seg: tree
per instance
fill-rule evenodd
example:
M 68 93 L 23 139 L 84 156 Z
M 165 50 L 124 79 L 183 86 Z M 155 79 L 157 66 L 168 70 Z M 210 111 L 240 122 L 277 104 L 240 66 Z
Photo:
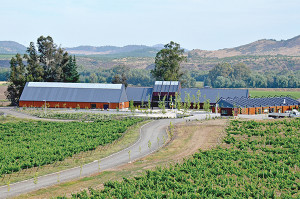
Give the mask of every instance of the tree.
M 79 82 L 79 75 L 77 71 L 76 62 L 75 58 L 69 57 L 67 52 L 65 52 L 63 48 L 58 47 L 54 44 L 53 39 L 49 36 L 46 37 L 42 36 L 37 39 L 37 49 L 32 41 L 27 49 L 27 54 L 24 55 L 24 59 L 26 59 L 27 65 L 24 65 L 21 56 L 18 54 L 10 60 L 11 70 L 8 81 L 10 82 L 6 93 L 7 99 L 10 100 L 12 105 L 17 105 L 19 101 L 20 96 L 24 88 L 26 81 L 40 82 L 44 81 L 57 82 L 63 81 L 72 82 Z
M 44 81 L 57 82 L 59 82 L 63 80 L 63 68 L 65 67 L 69 60 L 69 56 L 67 52 L 63 52 L 65 50 L 60 47 L 57 48 L 56 44 L 53 41 L 52 37 L 48 36 L 47 37 L 41 36 L 40 36 L 37 41 L 38 47 L 38 52 L 40 53 L 39 58 L 40 63 L 43 67 L 44 71 L 44 78 L 43 76 Z
M 182 87 L 188 88 L 195 87 L 196 83 L 196 81 L 193 77 L 192 78 L 190 73 L 189 71 L 185 71 L 183 75 L 181 76 L 180 80 Z
M 227 88 L 231 86 L 231 82 L 230 79 L 223 76 L 219 76 L 215 79 L 214 83 L 214 87 L 217 88 Z
M 115 74 L 112 80 L 112 83 L 115 84 L 124 84 L 126 88 L 128 86 L 126 74 L 125 73 L 127 69 L 125 66 L 117 66 L 113 68 L 113 71 Z
M 231 76 L 236 80 L 241 80 L 245 81 L 250 78 L 251 74 L 251 72 L 249 68 L 243 63 L 239 63 L 235 65 L 231 68 L 233 69 Z
M 39 62 L 39 56 L 36 50 L 35 46 L 33 42 L 30 42 L 30 44 L 26 52 L 29 54 L 25 54 L 24 57 L 27 61 L 26 72 L 26 81 L 30 82 L 39 82 L 43 81 L 44 70 L 43 69 Z
M 230 64 L 228 63 L 221 63 L 217 64 L 212 70 L 210 70 L 208 75 L 210 80 L 216 80 L 218 76 L 221 76 L 226 78 L 230 78 L 231 74 L 232 74 L 233 70 Z M 211 81 L 213 87 L 214 86 L 213 83 L 215 81 Z
M 181 49 L 179 44 L 176 43 L 172 41 L 170 43 L 165 45 L 164 48 L 157 53 L 155 59 L 155 67 L 152 71 L 151 69 L 151 73 L 155 78 L 156 80 L 169 81 L 179 81 L 181 76 L 184 74 L 181 71 L 180 64 L 185 61 L 186 61 L 186 57 L 183 54 L 185 49 Z
M 77 67 L 75 55 L 74 57 L 70 56 L 69 55 L 69 59 L 68 62 L 63 69 L 63 82 L 79 82 L 79 73 L 77 71 Z
M 25 70 L 25 65 L 23 64 L 23 60 L 20 54 L 18 54 L 10 60 L 10 70 L 11 70 L 9 78 L 9 84 L 6 92 L 5 93 L 7 99 L 11 101 L 11 105 L 18 105 L 19 101 L 21 95 L 23 90 L 26 83 Z

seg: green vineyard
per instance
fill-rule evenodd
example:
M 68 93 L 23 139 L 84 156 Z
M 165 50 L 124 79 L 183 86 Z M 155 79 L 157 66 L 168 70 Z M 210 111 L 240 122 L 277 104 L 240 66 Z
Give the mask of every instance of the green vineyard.
M 72 198 L 218 198 L 296 198 L 300 197 L 299 191 L 300 185 L 299 177 L 300 157 L 299 149 L 300 145 L 300 119 L 267 122 L 245 121 L 241 121 L 233 120 L 226 130 L 227 134 L 222 145 L 215 149 L 207 151 L 201 151 L 181 163 L 170 165 L 166 168 L 157 168 L 154 170 L 150 170 L 141 176 L 130 179 L 124 178 L 122 182 L 114 181 L 110 181 L 104 184 L 104 190 L 99 190 L 91 189 L 72 195 Z
M 112 120 L 89 122 L 44 122 L 40 121 L 28 122 L 16 122 L 0 123 L 0 176 L 18 171 L 22 169 L 40 166 L 64 160 L 66 157 L 70 157 L 78 153 L 95 149 L 96 147 L 105 145 L 114 141 L 121 137 L 128 127 L 142 120 L 140 119 L 125 119 L 121 120 Z

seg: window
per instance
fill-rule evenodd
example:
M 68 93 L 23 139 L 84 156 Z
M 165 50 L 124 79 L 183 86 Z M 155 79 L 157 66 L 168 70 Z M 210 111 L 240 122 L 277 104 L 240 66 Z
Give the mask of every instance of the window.
M 221 114 L 223 115 L 227 115 L 228 111 L 227 113 L 227 110 L 223 110 L 222 108 Z

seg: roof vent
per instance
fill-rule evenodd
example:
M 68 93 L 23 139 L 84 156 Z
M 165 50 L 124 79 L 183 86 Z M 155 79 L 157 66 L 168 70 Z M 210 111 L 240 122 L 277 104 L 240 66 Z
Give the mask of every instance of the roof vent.
M 286 99 L 284 99 L 283 104 L 286 104 Z

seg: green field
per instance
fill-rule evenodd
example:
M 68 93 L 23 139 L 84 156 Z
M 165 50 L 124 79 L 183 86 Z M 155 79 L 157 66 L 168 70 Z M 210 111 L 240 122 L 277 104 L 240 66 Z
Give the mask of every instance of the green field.
M 6 54 L 0 54 L 0 59 L 9 59 L 10 61 L 11 58 L 15 56 L 16 55 Z
M 0 175 L 16 172 L 22 169 L 40 166 L 64 160 L 65 158 L 70 157 L 83 151 L 88 151 L 96 149 L 98 146 L 102 146 L 111 143 L 121 137 L 128 127 L 142 120 L 137 118 L 133 119 L 116 120 L 88 122 L 44 122 L 40 121 L 20 122 L 10 122 L 0 123 Z
M 202 81 L 196 81 L 196 83 L 195 87 L 199 88 L 203 88 L 204 86 L 204 82 Z
M 290 96 L 295 99 L 300 99 L 300 92 L 296 91 L 267 91 L 253 90 L 249 90 L 250 96 L 253 97 L 260 97 L 277 96 Z
M 104 184 L 104 188 L 100 190 L 91 189 L 72 195 L 72 198 L 183 198 L 299 198 L 300 160 L 299 150 L 300 134 L 300 119 L 293 119 L 268 122 L 244 121 L 233 120 L 226 130 L 227 134 L 222 145 L 215 149 L 207 151 L 201 151 L 195 154 L 190 158 L 174 165 L 170 165 L 164 168 L 157 168 L 154 170 L 148 170 L 145 174 L 135 177 L 129 179 L 125 178 L 121 182 L 117 181 L 110 181 Z

